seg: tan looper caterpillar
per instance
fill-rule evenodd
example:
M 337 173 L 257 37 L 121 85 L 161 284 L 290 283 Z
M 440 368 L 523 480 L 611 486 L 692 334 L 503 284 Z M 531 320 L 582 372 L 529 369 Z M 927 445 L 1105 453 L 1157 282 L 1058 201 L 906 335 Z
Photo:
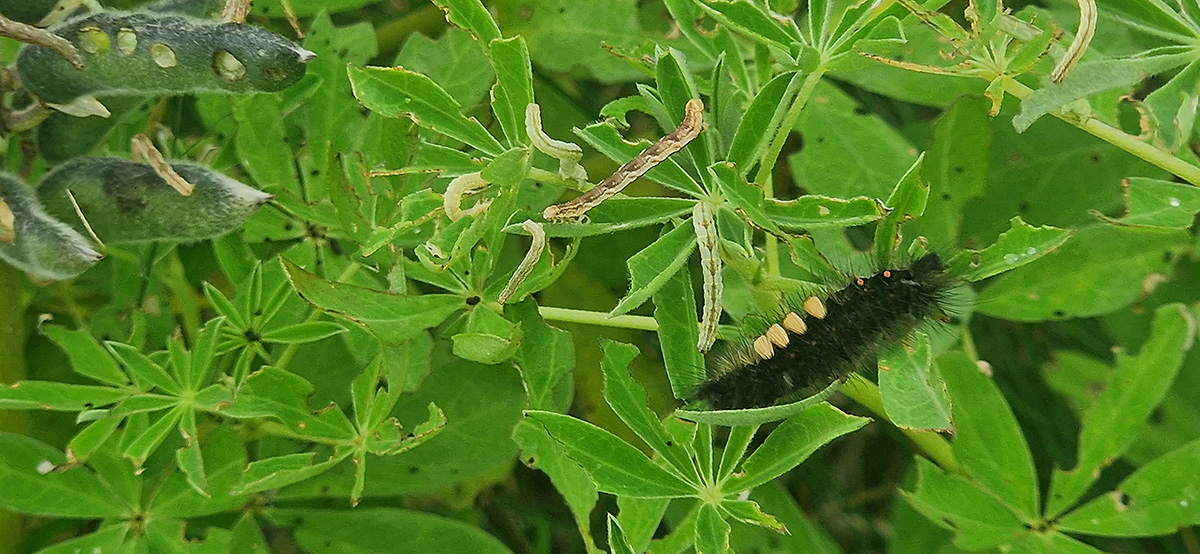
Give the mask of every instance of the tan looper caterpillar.
M 683 148 L 703 131 L 704 127 L 702 116 L 703 104 L 699 99 L 691 99 L 686 103 L 684 119 L 678 127 L 645 150 L 623 165 L 614 173 L 592 189 L 569 201 L 549 206 L 543 212 L 543 217 L 548 220 L 557 221 L 577 218 L 593 207 L 623 190 L 626 186 L 669 157 Z

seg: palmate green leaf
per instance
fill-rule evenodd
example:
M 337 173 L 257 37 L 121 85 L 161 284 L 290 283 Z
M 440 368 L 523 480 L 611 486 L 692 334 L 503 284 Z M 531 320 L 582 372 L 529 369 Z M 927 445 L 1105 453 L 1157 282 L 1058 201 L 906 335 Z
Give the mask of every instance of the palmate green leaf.
M 1116 490 L 1098 497 L 1058 519 L 1058 528 L 1066 531 L 1102 536 L 1128 537 L 1166 535 L 1185 527 L 1197 525 L 1200 521 L 1200 475 L 1194 470 L 1200 463 L 1200 441 L 1193 441 L 1141 467 L 1118 486 Z
M 627 262 L 631 278 L 629 291 L 609 314 L 609 318 L 626 313 L 641 305 L 669 280 L 686 262 L 695 248 L 697 239 L 693 227 L 689 224 L 682 224 L 667 232 L 651 244 L 629 258 Z
M 175 458 L 179 468 L 185 476 L 187 482 L 192 489 L 202 496 L 209 498 L 208 484 L 200 444 L 200 437 L 197 429 L 195 411 L 187 410 L 183 414 L 179 429 L 185 441 L 184 445 L 175 452 Z
M 1200 87 L 1200 60 L 1194 60 L 1164 85 L 1146 96 L 1142 103 L 1153 126 L 1155 140 L 1169 152 L 1176 152 L 1192 134 L 1197 113 L 1196 92 Z
M 269 417 L 284 425 L 295 438 L 319 438 L 325 441 L 351 441 L 357 434 L 353 426 L 342 411 L 332 404 L 325 409 L 315 413 L 307 406 L 307 400 L 313 393 L 313 385 L 302 377 L 284 370 L 267 366 L 249 376 L 232 404 L 220 407 L 218 413 L 229 417 L 240 418 Z
M 332 322 L 314 321 L 316 322 L 306 322 L 270 330 L 262 334 L 261 340 L 265 342 L 285 344 L 300 344 L 314 342 L 346 332 L 345 328 L 338 323 Z
M 999 546 L 1013 541 L 1028 531 L 1027 527 L 1003 504 L 993 496 L 962 477 L 944 472 L 919 455 L 915 458 L 918 468 L 917 484 L 913 492 L 902 492 L 903 496 L 928 518 L 956 532 L 955 544 L 964 550 L 978 550 Z
M 511 437 L 526 402 L 526 395 L 518 372 L 509 364 L 487 366 L 454 357 L 442 347 L 433 350 L 431 364 L 434 368 L 415 393 L 403 395 L 392 412 L 408 432 L 429 419 L 431 401 L 443 412 L 447 423 L 443 430 L 419 447 L 398 455 L 371 459 L 365 485 L 365 498 L 388 497 L 437 489 L 477 476 L 484 477 L 494 472 L 508 472 L 519 449 Z M 330 473 L 284 489 L 279 498 L 300 499 L 324 498 L 342 503 L 350 494 L 350 484 L 344 475 Z
M 675 411 L 676 417 L 693 422 L 725 426 L 758 426 L 762 424 L 789 418 L 813 406 L 823 402 L 842 386 L 841 380 L 835 380 L 829 386 L 813 395 L 794 402 L 774 405 L 769 407 L 728 410 L 711 410 L 705 411 L 680 409 Z
M 956 459 L 979 484 L 1026 521 L 1036 521 L 1039 503 L 1038 485 L 1031 453 L 1015 417 L 993 382 L 981 372 L 976 364 L 961 353 L 951 352 L 938 358 L 937 366 L 950 394 L 955 428 L 954 453 Z
M 723 485 L 722 489 L 727 492 L 752 489 L 785 473 L 798 465 L 819 448 L 833 439 L 858 429 L 867 424 L 871 419 L 847 415 L 830 405 L 822 403 L 811 406 L 780 424 L 754 452 L 743 463 L 741 473 Z
M 420 33 L 414 33 L 405 40 L 393 64 L 427 76 L 441 87 L 462 106 L 477 106 L 485 98 L 495 79 L 494 73 L 484 66 L 490 64 L 486 51 L 470 33 L 459 29 L 448 29 L 435 41 Z M 384 161 L 394 163 L 401 158 L 384 157 Z
M 296 163 L 280 164 L 279 160 L 292 158 L 292 149 L 287 140 L 288 131 L 285 121 L 280 115 L 283 111 L 280 100 L 274 95 L 245 95 L 234 102 L 233 116 L 237 124 L 234 142 L 241 166 L 261 188 L 269 190 L 297 190 Z
M 788 53 L 794 43 L 804 43 L 803 38 L 793 22 L 789 20 L 785 23 L 764 13 L 759 7 L 751 3 L 728 0 L 706 0 L 700 5 L 723 25 L 727 25 L 741 34 L 765 45 L 777 48 Z
M 202 438 L 200 450 L 207 484 L 208 496 L 201 495 L 188 481 L 183 472 L 171 472 L 157 489 L 153 491 L 153 497 L 148 501 L 147 512 L 155 517 L 174 518 L 192 518 L 229 511 L 247 502 L 247 498 L 234 495 L 231 491 L 235 485 L 241 481 L 243 472 L 246 468 L 246 455 L 243 443 L 235 431 L 226 425 L 210 429 Z
M 1166 46 L 1143 52 L 1133 57 L 1086 61 L 1078 65 L 1061 84 L 1047 83 L 1021 101 L 1021 111 L 1012 121 L 1017 132 L 1022 132 L 1040 117 L 1075 101 L 1104 90 L 1127 88 L 1141 82 L 1150 76 L 1165 72 L 1196 60 L 1196 54 L 1191 46 Z
M 1143 2 L 1125 3 L 1118 3 L 1104 10 L 1106 17 L 1111 17 L 1121 24 L 1140 31 L 1181 43 L 1192 43 L 1200 34 L 1195 23 L 1191 22 L 1187 15 L 1175 10 L 1178 5 L 1161 0 L 1148 0 Z
M 766 198 L 764 208 L 768 218 L 782 228 L 796 230 L 808 230 L 834 227 L 835 228 L 858 226 L 881 219 L 890 210 L 879 199 L 863 197 L 844 199 L 815 195 L 805 195 L 793 200 L 784 201 Z
M 366 327 L 382 341 L 388 343 L 398 343 L 414 338 L 423 330 L 438 325 L 453 313 L 466 306 L 462 297 L 440 294 L 428 294 L 417 296 L 400 296 L 350 285 L 325 281 L 283 258 L 282 264 L 293 286 L 301 297 L 319 309 L 349 319 Z
M 653 316 L 658 325 L 657 334 L 661 345 L 664 363 L 673 394 L 677 398 L 686 398 L 704 378 L 705 363 L 703 356 L 696 347 L 699 335 L 699 324 L 697 320 L 697 307 L 690 274 L 686 267 L 680 267 L 653 296 L 655 308 Z
M 803 79 L 801 72 L 792 71 L 778 74 L 764 85 L 743 113 L 727 155 L 725 159 L 737 166 L 744 177 L 752 169 L 763 153 L 790 106 L 791 100 Z
M 1124 181 L 1125 193 L 1126 215 L 1118 220 L 1102 216 L 1106 220 L 1118 224 L 1140 226 L 1185 229 L 1190 227 L 1196 213 L 1200 212 L 1200 189 L 1190 185 L 1140 177 L 1133 177 Z
M 544 428 L 528 420 L 522 420 L 513 431 L 513 439 L 521 448 L 521 459 L 528 466 L 544 472 L 549 478 L 570 509 L 575 522 L 589 550 L 593 550 L 590 515 L 599 499 L 598 491 L 586 472 L 566 455 L 561 444 L 550 436 Z
M 575 133 L 590 145 L 612 160 L 622 164 L 626 163 L 651 145 L 651 141 L 642 139 L 634 143 L 626 142 L 610 123 L 594 123 L 582 129 L 575 129 Z M 672 159 L 668 159 L 648 171 L 644 177 L 693 197 L 703 197 L 704 193 L 699 184 Z
M 137 348 L 127 344 L 109 341 L 104 344 L 112 354 L 129 372 L 134 378 L 145 386 L 150 385 L 159 389 L 165 393 L 177 396 L 182 392 L 180 384 L 160 366 L 139 352 Z
M 723 554 L 729 551 L 729 544 L 731 527 L 723 518 L 715 506 L 709 503 L 705 503 L 700 506 L 697 514 L 695 530 L 695 540 L 694 544 L 697 554 Z
M 569 396 L 571 391 L 563 390 L 570 381 L 564 379 L 575 367 L 575 350 L 571 334 L 561 329 L 547 325 L 541 318 L 537 310 L 537 305 L 531 298 L 520 303 L 506 307 L 506 314 L 518 325 L 525 335 L 525 339 L 517 350 L 513 360 L 520 370 L 529 393 L 529 408 L 551 411 L 563 411 L 567 406 L 563 398 Z
M 1036 321 L 1088 316 L 1111 312 L 1134 302 L 1143 295 L 1142 280 L 1147 274 L 1168 272 L 1170 265 L 1163 255 L 1179 249 L 1191 241 L 1186 234 L 1172 229 L 1136 228 L 1099 224 L 1080 229 L 1062 246 L 1040 259 L 1000 277 L 979 294 L 977 312 L 1017 321 Z
M 666 130 L 674 129 L 684 120 L 685 107 L 689 100 L 701 98 L 688 67 L 685 56 L 677 50 L 668 49 L 667 53 L 659 56 L 655 67 L 657 91 L 669 118 L 669 126 L 667 121 L 659 121 L 660 125 Z M 708 167 L 714 158 L 712 146 L 716 144 L 711 133 L 702 132 L 698 137 L 690 142 L 683 150 L 689 154 L 696 168 Z M 705 175 L 699 175 L 703 181 Z
M 0 507 L 21 513 L 64 518 L 115 518 L 127 516 L 130 508 L 92 473 L 83 467 L 57 472 L 47 472 L 53 466 L 64 463 L 66 459 L 60 451 L 35 439 L 14 434 L 0 433 L 0 491 Z
M 364 554 L 389 554 L 397 552 L 423 552 L 445 554 L 512 554 L 503 543 L 474 526 L 454 519 L 417 511 L 388 508 L 373 507 L 353 510 L 283 509 L 269 509 L 266 515 L 277 527 L 293 527 L 292 534 L 303 549 L 314 554 L 353 552 Z
M 47 325 L 40 328 L 41 332 L 60 346 L 69 358 L 76 373 L 103 383 L 123 387 L 129 385 L 129 379 L 108 352 L 85 330 L 70 330 L 59 326 Z
M 242 495 L 278 488 L 310 479 L 327 471 L 353 454 L 353 448 L 340 447 L 334 455 L 320 458 L 318 453 L 295 453 L 254 461 L 247 467 L 240 483 L 231 490 L 231 494 Z
M 493 101 L 492 107 L 511 146 L 530 143 L 525 124 L 525 114 L 526 106 L 534 101 L 531 66 L 528 49 L 523 38 L 519 36 L 508 39 L 494 39 L 490 44 L 489 55 L 498 80 L 492 90 Z
M 626 52 L 644 45 L 650 36 L 656 35 L 659 31 L 645 28 L 639 15 L 639 6 L 635 0 L 608 0 L 602 3 L 588 2 L 567 2 L 544 4 L 505 3 L 492 5 L 506 33 L 522 36 L 527 42 L 532 59 L 542 70 L 579 75 L 591 75 L 603 83 L 626 82 L 645 76 L 642 70 L 633 68 L 627 59 L 613 55 L 613 51 Z
M 944 386 L 940 382 L 933 379 L 930 373 L 932 358 L 928 335 L 918 332 L 911 335 L 908 340 L 884 349 L 879 355 L 879 387 L 885 409 L 891 422 L 899 428 L 946 430 L 951 430 L 950 405 Z
M 760 526 L 784 534 L 788 533 L 787 528 L 771 515 L 763 512 L 755 501 L 723 500 L 719 507 L 722 513 L 741 522 Z
M 1021 539 L 1006 545 L 1007 551 L 1013 554 L 1040 554 L 1044 553 L 1063 554 L 1105 554 L 1101 550 L 1062 533 L 1052 531 L 1040 533 L 1030 533 Z
M 757 504 L 774 519 L 778 519 L 781 525 L 786 525 L 786 534 L 770 536 L 771 542 L 779 544 L 783 551 L 802 552 L 813 554 L 839 554 L 843 552 L 837 545 L 823 530 L 810 520 L 808 515 L 801 509 L 792 493 L 783 487 L 779 481 L 772 481 L 754 489 L 748 498 Z M 903 529 L 906 534 L 905 540 L 895 541 L 895 546 L 900 547 L 905 541 L 910 540 L 909 529 Z M 734 539 L 738 538 L 735 532 Z
M 901 233 L 901 225 L 907 221 L 918 218 L 924 213 L 929 195 L 929 184 L 921 179 L 921 169 L 924 156 L 922 153 L 897 183 L 885 203 L 891 209 L 878 224 L 875 233 L 875 259 L 885 263 L 895 262 L 895 254 L 905 238 Z
M 1071 237 L 1074 231 L 1048 226 L 1031 226 L 1015 216 L 1011 221 L 1011 228 L 1000 235 L 993 244 L 981 250 L 962 250 L 947 262 L 948 272 L 967 281 L 978 281 L 1016 268 L 1038 259 L 1059 247 Z
M 766 214 L 764 206 L 764 193 L 761 187 L 749 183 L 743 178 L 737 167 L 728 162 L 717 162 L 708 167 L 708 170 L 727 199 L 742 216 L 759 228 L 776 235 L 781 235 L 782 231 L 778 227 Z
M 455 355 L 461 358 L 486 364 L 496 364 L 512 358 L 522 342 L 523 334 L 520 326 L 508 321 L 485 306 L 481 304 L 470 308 L 465 317 L 465 325 L 462 330 L 451 336 L 453 351 Z
M 348 73 L 355 95 L 368 109 L 389 117 L 407 116 L 419 125 L 444 134 L 478 149 L 491 156 L 499 155 L 504 149 L 476 119 L 463 116 L 459 104 L 428 77 L 400 68 L 387 68 L 369 67 L 362 69 L 350 67 Z
M 992 128 L 989 116 L 990 102 L 984 97 L 963 95 L 952 103 L 934 124 L 932 141 L 927 150 L 921 173 L 922 179 L 930 185 L 930 197 L 922 217 L 905 225 L 904 230 L 907 236 L 925 236 L 934 244 L 956 244 L 965 206 L 986 189 L 991 163 Z
M 1185 353 L 1196 339 L 1196 325 L 1194 317 L 1182 304 L 1168 304 L 1156 310 L 1150 337 L 1137 356 L 1117 353 L 1116 368 L 1108 387 L 1090 408 L 1083 420 L 1083 427 L 1080 433 L 1077 467 L 1069 471 L 1056 470 L 1052 477 L 1047 513 L 1058 516 L 1077 501 L 1096 478 L 1098 471 L 1120 456 L 1134 443 L 1155 408 L 1167 393 L 1181 365 Z
M 617 517 L 629 541 L 635 552 L 647 552 L 652 539 L 656 533 L 670 503 L 670 499 L 646 499 L 621 496 L 616 498 L 619 511 Z
M 494 40 L 502 39 L 501 31 L 487 10 L 479 0 L 436 0 L 435 2 L 445 13 L 447 21 L 455 26 L 468 31 L 478 40 L 486 51 Z
M 692 211 L 695 201 L 690 199 L 653 197 L 623 198 L 614 196 L 588 211 L 586 221 L 578 222 L 547 222 L 542 224 L 547 237 L 586 237 L 644 227 L 682 216 Z M 528 235 L 519 222 L 505 226 L 504 231 L 508 233 Z
M 133 462 L 135 468 L 141 469 L 148 458 L 166 439 L 169 433 L 176 428 L 182 417 L 192 409 L 182 405 L 173 408 L 152 422 L 147 429 L 139 433 L 122 448 L 121 455 Z
M 71 439 L 66 448 L 67 463 L 71 465 L 77 465 L 85 462 L 107 442 L 122 421 L 121 417 L 109 417 L 89 423 L 85 428 L 78 432 Z
M 332 151 L 351 152 L 356 150 L 365 139 L 363 114 L 359 105 L 346 100 L 353 93 L 351 84 L 346 77 L 347 66 L 360 67 L 378 55 L 373 26 L 366 21 L 343 27 L 336 27 L 327 13 L 318 13 L 311 21 L 303 45 L 317 55 L 308 66 L 308 74 L 322 77 L 320 85 L 311 98 L 297 108 L 291 120 L 302 128 L 310 155 L 297 157 L 302 170 L 306 173 L 304 198 L 314 201 L 328 196 L 329 176 L 322 170 Z M 315 175 L 312 171 L 321 171 L 322 175 Z
M 97 407 L 106 406 L 119 402 L 129 396 L 129 390 L 107 387 L 69 384 L 51 381 L 21 381 L 8 385 L 0 386 L 0 409 L 9 410 L 30 410 L 81 411 Z
M 604 354 L 602 365 L 604 376 L 604 399 L 624 423 L 661 456 L 667 460 L 680 476 L 691 479 L 695 477 L 695 471 L 690 457 L 682 445 L 673 443 L 662 426 L 657 416 L 648 408 L 645 390 L 636 383 L 629 374 L 629 365 L 640 352 L 635 346 L 602 339 L 601 347 Z
M 626 536 L 618 520 L 614 515 L 610 513 L 607 518 L 609 550 L 610 554 L 635 554 L 636 552 Z
M 898 180 L 912 165 L 917 156 L 917 149 L 893 127 L 874 114 L 862 113 L 856 101 L 822 80 L 816 87 L 798 122 L 798 129 L 805 138 L 805 147 L 787 159 L 797 182 L 804 183 L 808 193 L 843 198 L 867 197 L 886 198 Z
M 667 498 L 693 496 L 696 488 L 654 463 L 634 447 L 607 431 L 588 423 L 569 416 L 548 412 L 528 410 L 525 417 L 533 423 L 544 427 L 553 438 L 563 445 L 566 454 L 588 473 L 599 490 L 613 494 L 650 498 Z
M 37 551 L 37 554 L 77 554 L 87 552 L 117 552 L 124 542 L 132 524 L 127 522 L 107 526 L 93 533 L 54 544 L 54 545 Z

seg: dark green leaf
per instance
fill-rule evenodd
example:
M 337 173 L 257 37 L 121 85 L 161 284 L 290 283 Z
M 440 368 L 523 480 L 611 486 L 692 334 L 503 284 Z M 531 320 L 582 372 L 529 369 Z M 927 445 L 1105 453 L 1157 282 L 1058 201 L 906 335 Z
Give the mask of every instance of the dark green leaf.
M 48 325 L 41 328 L 42 332 L 61 347 L 71 360 L 72 366 L 77 373 L 101 382 L 121 387 L 129 385 L 129 379 L 120 369 L 118 365 L 104 348 L 90 334 L 83 330 L 70 330 L 57 326 Z
M 320 309 L 346 318 L 365 326 L 384 342 L 399 343 L 416 337 L 422 330 L 438 325 L 451 314 L 465 307 L 463 299 L 455 295 L 430 294 L 415 296 L 401 296 L 323 280 L 284 259 L 283 265 L 295 289 L 304 299 Z
M 918 474 L 916 488 L 910 493 L 902 493 L 916 508 L 932 520 L 952 526 L 956 532 L 955 544 L 965 550 L 979 550 L 1009 543 L 1027 531 L 1026 526 L 1003 504 L 990 494 L 960 476 L 946 473 L 925 458 L 917 456 Z
M 938 381 L 933 379 L 930 372 L 932 359 L 928 334 L 917 332 L 910 336 L 908 340 L 884 349 L 879 355 L 879 386 L 885 409 L 893 424 L 901 428 L 947 430 L 951 428 L 950 407 L 944 386 Z
M 0 491 L 0 507 L 27 514 L 69 518 L 117 518 L 129 515 L 129 507 L 87 469 L 75 468 L 59 472 L 51 471 L 56 465 L 62 464 L 67 460 L 61 452 L 33 438 L 0 432 Z
M 526 412 L 526 417 L 534 423 L 543 426 L 552 437 L 564 446 L 566 454 L 577 463 L 589 474 L 599 490 L 613 494 L 652 498 L 692 496 L 696 493 L 695 488 L 678 477 L 657 465 L 635 448 L 614 435 L 589 423 L 561 414 L 531 410 Z
M 348 71 L 355 95 L 364 106 L 385 116 L 394 117 L 406 116 L 418 124 L 466 143 L 492 156 L 498 155 L 504 149 L 476 119 L 464 116 L 458 103 L 435 83 L 426 76 L 400 68 L 369 67 L 362 69 L 351 67 Z
M 129 391 L 109 387 L 78 385 L 48 381 L 20 381 L 10 385 L 0 386 L 0 409 L 31 410 L 80 411 L 113 404 L 122 400 L 129 395 Z
M 682 223 L 662 236 L 657 240 L 628 259 L 627 264 L 631 277 L 629 291 L 609 314 L 610 317 L 626 313 L 641 305 L 668 281 L 687 261 L 695 247 L 697 239 L 692 225 Z
M 1078 461 L 1074 469 L 1067 471 L 1058 470 L 1053 474 L 1047 512 L 1057 516 L 1078 500 L 1096 478 L 1097 472 L 1124 453 L 1143 431 L 1147 420 L 1166 394 L 1179 370 L 1185 353 L 1196 339 L 1196 325 L 1193 315 L 1181 304 L 1167 304 L 1157 310 L 1149 339 L 1136 357 L 1118 352 L 1116 359 L 1116 369 L 1107 388 L 1086 413 L 1080 434 Z
M 834 439 L 864 426 L 870 419 L 847 415 L 830 405 L 823 403 L 808 407 L 779 425 L 742 465 L 742 474 L 734 477 L 722 489 L 730 492 L 751 489 L 779 476 L 797 466 L 819 448 Z

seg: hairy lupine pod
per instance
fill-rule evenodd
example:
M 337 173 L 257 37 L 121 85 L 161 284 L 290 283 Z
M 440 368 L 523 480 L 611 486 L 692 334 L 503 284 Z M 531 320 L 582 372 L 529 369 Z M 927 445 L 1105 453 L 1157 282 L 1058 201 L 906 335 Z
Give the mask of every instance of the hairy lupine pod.
M 12 213 L 12 241 L 0 241 L 0 257 L 15 267 L 41 280 L 61 280 L 76 276 L 95 264 L 102 257 L 84 237 L 67 225 L 49 216 L 42 208 L 26 184 L 12 174 L 0 173 L 0 199 Z
M 163 0 L 145 8 L 147 11 L 185 15 L 206 19 L 215 19 L 222 11 L 226 2 L 222 0 Z
M 20 22 L 30 24 L 36 24 L 52 11 L 59 0 L 0 0 L 0 14 L 9 19 Z
M 106 243 L 139 242 L 159 240 L 194 241 L 222 235 L 237 227 L 273 196 L 243 184 L 209 168 L 185 162 L 173 162 L 170 167 L 195 187 L 191 196 L 183 197 L 148 165 L 118 158 L 92 157 L 75 159 L 59 166 L 45 176 L 38 188 L 38 193 L 48 213 L 81 229 L 85 228 L 75 211 L 69 191 L 96 235 Z
M 79 71 L 58 54 L 45 48 L 25 45 L 17 55 L 16 66 L 19 78 L 29 92 L 49 103 L 67 103 L 81 96 L 147 95 L 187 93 L 209 91 L 237 93 L 279 91 L 295 83 L 304 75 L 306 62 L 313 58 L 313 53 L 270 31 L 252 26 L 213 22 L 176 15 L 145 12 L 102 12 L 66 21 L 52 28 L 54 33 L 70 41 L 80 50 L 86 67 Z

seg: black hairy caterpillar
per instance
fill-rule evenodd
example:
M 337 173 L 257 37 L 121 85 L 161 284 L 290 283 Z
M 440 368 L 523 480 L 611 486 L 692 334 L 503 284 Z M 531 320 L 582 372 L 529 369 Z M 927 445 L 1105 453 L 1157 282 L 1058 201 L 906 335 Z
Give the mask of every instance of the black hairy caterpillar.
M 874 359 L 880 345 L 900 340 L 928 319 L 945 319 L 948 315 L 943 303 L 959 281 L 947 274 L 945 265 L 938 254 L 926 254 L 906 268 L 885 269 L 871 276 L 857 278 L 824 300 L 811 296 L 787 308 L 764 330 L 725 353 L 723 363 L 727 368 L 710 370 L 708 378 L 693 389 L 689 397 L 718 410 L 764 407 L 801 390 L 845 377 Z

